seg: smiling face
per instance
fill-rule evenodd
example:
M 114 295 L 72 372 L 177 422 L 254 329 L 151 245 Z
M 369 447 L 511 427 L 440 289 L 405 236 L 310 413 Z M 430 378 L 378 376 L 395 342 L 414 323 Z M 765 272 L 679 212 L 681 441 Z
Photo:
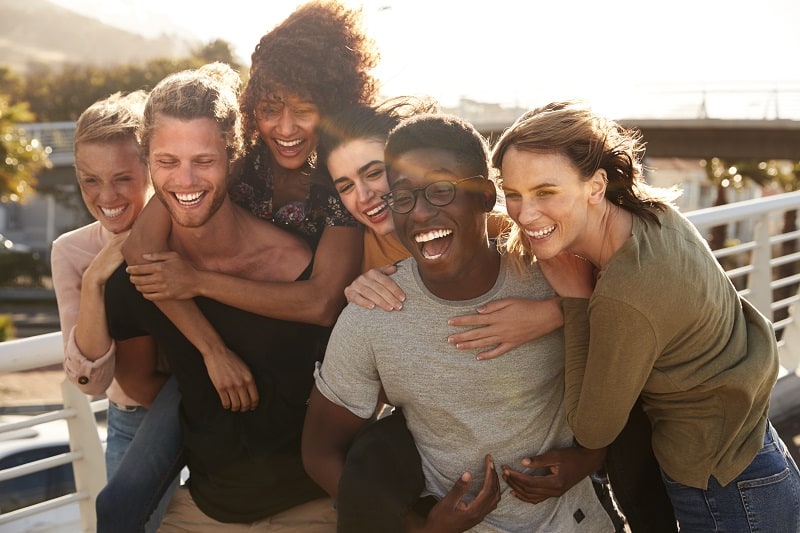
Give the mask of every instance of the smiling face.
M 331 152 L 328 158 L 327 166 L 335 186 L 344 205 L 356 219 L 380 235 L 386 235 L 395 231 L 391 211 L 381 196 L 389 191 L 384 160 L 384 142 L 379 140 L 363 139 L 356 139 L 340 145 Z
M 528 248 L 539 258 L 548 260 L 564 250 L 586 257 L 592 257 L 591 249 L 595 247 L 592 243 L 596 235 L 590 232 L 589 215 L 591 206 L 603 201 L 603 190 L 602 175 L 598 174 L 585 181 L 577 169 L 566 156 L 556 153 L 547 153 L 524 151 L 511 147 L 504 155 L 500 169 L 508 214 L 522 229 Z
M 123 139 L 109 142 L 82 142 L 76 147 L 75 158 L 76 171 L 83 201 L 90 212 L 105 228 L 113 233 L 119 233 L 129 229 L 143 208 L 149 196 L 150 189 L 148 175 L 146 166 L 139 156 L 138 146 L 135 139 Z
M 200 227 L 220 208 L 227 198 L 228 159 L 225 144 L 214 120 L 206 118 L 186 120 L 160 115 L 156 120 L 151 139 L 149 161 L 155 193 L 170 212 L 174 222 L 184 227 Z
M 412 210 L 405 214 L 393 213 L 395 229 L 399 239 L 412 254 L 419 265 L 420 273 L 430 289 L 437 283 L 451 283 L 456 282 L 460 285 L 468 285 L 469 276 L 464 273 L 474 267 L 474 258 L 487 249 L 485 201 L 484 196 L 491 185 L 484 177 L 463 181 L 456 186 L 454 200 L 446 206 L 437 207 L 427 201 L 422 191 L 416 192 L 416 202 Z M 421 188 L 438 181 L 456 181 L 470 177 L 470 173 L 459 164 L 454 154 L 446 150 L 427 148 L 410 150 L 395 159 L 390 169 L 389 182 L 392 190 Z
M 316 148 L 317 140 L 316 129 L 321 119 L 319 109 L 312 101 L 292 95 L 263 98 L 255 108 L 255 114 L 258 130 L 261 138 L 269 148 L 277 164 L 286 169 L 296 170 L 303 167 L 311 154 Z

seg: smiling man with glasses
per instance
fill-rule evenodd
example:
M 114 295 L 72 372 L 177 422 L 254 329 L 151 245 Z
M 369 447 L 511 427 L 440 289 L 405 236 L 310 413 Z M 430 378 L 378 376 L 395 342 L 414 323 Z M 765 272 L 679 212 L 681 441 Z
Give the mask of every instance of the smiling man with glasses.
M 489 362 L 476 359 L 480 349 L 460 350 L 446 341 L 456 328 L 447 325 L 448 318 L 469 312 L 496 298 L 550 299 L 552 290 L 536 266 L 517 267 L 487 236 L 487 215 L 497 202 L 495 184 L 488 178 L 487 143 L 469 123 L 447 115 L 419 115 L 401 124 L 390 135 L 385 152 L 391 191 L 385 197 L 393 212 L 395 232 L 413 256 L 399 263 L 393 278 L 408 296 L 401 312 L 373 312 L 351 303 L 339 317 L 312 390 L 303 437 L 303 460 L 308 472 L 333 498 L 338 496 L 340 480 L 351 443 L 367 425 L 384 390 L 388 402 L 402 410 L 420 456 L 391 466 L 398 472 L 369 496 L 376 507 L 397 494 L 396 487 L 421 469 L 424 477 L 416 498 L 374 531 L 540 531 L 613 532 L 614 526 L 597 498 L 588 475 L 599 467 L 605 453 L 574 448 L 562 407 L 564 350 L 560 329 L 520 346 Z M 558 447 L 565 454 L 564 467 L 578 470 L 562 497 L 548 497 L 532 491 L 533 479 L 547 472 L 522 461 Z

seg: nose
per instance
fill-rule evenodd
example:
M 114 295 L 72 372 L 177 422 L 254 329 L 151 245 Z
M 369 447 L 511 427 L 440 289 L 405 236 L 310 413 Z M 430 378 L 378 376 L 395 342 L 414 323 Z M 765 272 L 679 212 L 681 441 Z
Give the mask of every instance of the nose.
M 377 196 L 373 190 L 366 184 L 357 182 L 355 185 L 357 197 L 357 200 L 362 203 L 366 203 L 370 201 L 373 197 Z
M 112 183 L 105 183 L 102 187 L 99 196 L 99 200 L 102 202 L 107 203 L 111 202 L 116 199 L 118 195 L 115 185 Z
M 192 166 L 188 164 L 181 164 L 171 176 L 171 181 L 178 186 L 187 189 L 192 187 L 196 181 L 192 170 Z
M 509 213 L 512 217 L 517 219 L 521 225 L 526 225 L 535 222 L 540 216 L 539 210 L 535 202 L 531 200 L 523 200 L 516 217 L 510 212 Z
M 296 127 L 296 123 L 293 114 L 290 109 L 284 108 L 281 112 L 276 125 L 276 133 L 283 136 L 288 136 L 294 133 Z

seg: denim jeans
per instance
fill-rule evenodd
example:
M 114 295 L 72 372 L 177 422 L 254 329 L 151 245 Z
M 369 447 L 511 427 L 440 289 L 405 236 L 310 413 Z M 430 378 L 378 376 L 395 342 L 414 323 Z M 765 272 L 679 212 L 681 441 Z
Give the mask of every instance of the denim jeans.
M 709 479 L 708 489 L 704 490 L 686 486 L 675 481 L 662 471 L 667 491 L 671 498 L 681 533 L 708 532 L 743 532 L 800 533 L 800 471 L 773 427 L 768 423 L 763 446 L 751 463 L 737 478 L 723 487 L 713 477 Z
M 119 406 L 109 401 L 107 416 L 107 434 L 105 455 L 107 479 L 111 479 L 121 463 L 122 459 L 142 421 L 147 413 L 147 409 L 141 406 Z
M 113 475 L 109 474 L 109 482 L 99 494 L 96 501 L 97 521 L 97 533 L 148 533 L 157 531 L 173 491 L 179 483 L 178 475 L 184 463 L 179 416 L 180 395 L 173 376 L 166 382 L 134 433 L 135 434 Z M 109 410 L 109 427 L 111 426 L 112 406 Z

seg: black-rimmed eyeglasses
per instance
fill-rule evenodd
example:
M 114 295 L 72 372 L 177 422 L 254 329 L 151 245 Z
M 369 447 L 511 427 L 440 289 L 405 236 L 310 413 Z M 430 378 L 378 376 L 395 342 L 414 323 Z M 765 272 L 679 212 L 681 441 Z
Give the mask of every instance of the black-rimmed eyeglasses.
M 397 188 L 388 193 L 380 196 L 396 214 L 406 214 L 412 211 L 416 205 L 417 193 L 422 192 L 426 200 L 433 206 L 442 207 L 451 203 L 455 199 L 456 185 L 468 180 L 485 177 L 481 175 L 477 175 L 453 181 L 444 180 L 431 183 L 423 187 L 415 188 Z

